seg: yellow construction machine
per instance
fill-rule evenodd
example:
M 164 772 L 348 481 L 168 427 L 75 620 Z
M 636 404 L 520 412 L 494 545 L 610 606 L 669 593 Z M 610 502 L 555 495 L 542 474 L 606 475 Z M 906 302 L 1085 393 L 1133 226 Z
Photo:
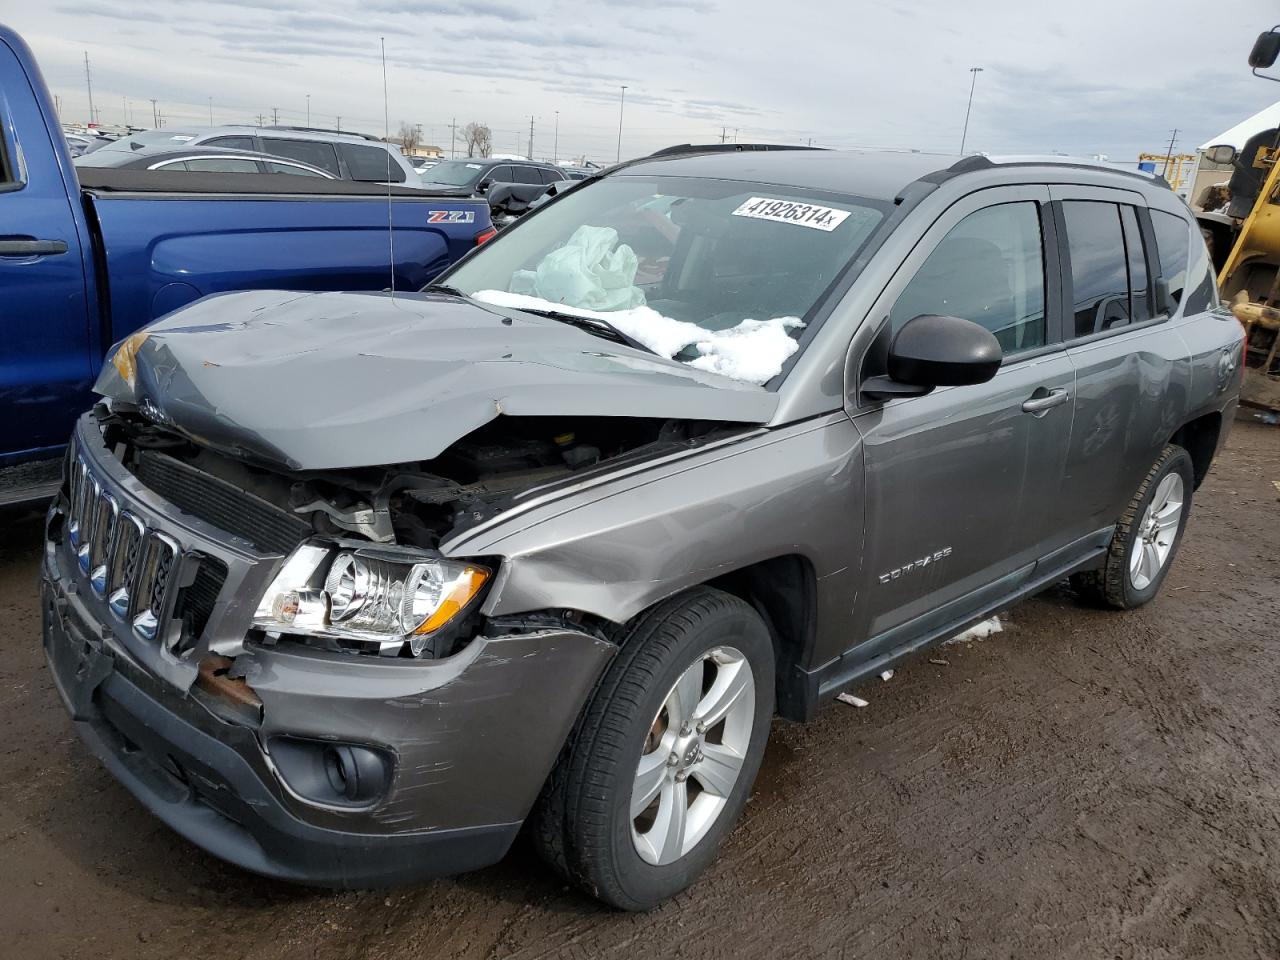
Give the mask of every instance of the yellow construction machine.
M 1211 146 L 1205 153 L 1210 161 L 1232 165 L 1227 211 L 1196 214 L 1218 268 L 1219 291 L 1246 330 L 1248 370 L 1241 403 L 1280 414 L 1280 379 L 1275 375 L 1280 336 L 1280 127 L 1255 133 L 1239 151 L 1232 145 Z M 1280 55 L 1280 26 L 1259 35 L 1248 61 L 1255 75 L 1267 79 L 1280 80 L 1259 71 L 1272 67 Z

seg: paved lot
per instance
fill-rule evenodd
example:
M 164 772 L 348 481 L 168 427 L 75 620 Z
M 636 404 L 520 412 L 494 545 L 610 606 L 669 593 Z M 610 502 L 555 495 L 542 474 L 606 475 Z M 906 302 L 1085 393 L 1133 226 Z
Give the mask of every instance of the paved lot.
M 1158 602 L 1130 615 L 1084 610 L 1064 588 L 1013 608 L 1011 630 L 984 641 L 946 646 L 904 666 L 890 683 L 866 688 L 867 710 L 832 705 L 808 728 L 778 721 L 757 793 L 718 863 L 695 889 L 646 917 L 612 914 L 559 885 L 523 846 L 487 872 L 399 891 L 334 894 L 298 889 L 250 877 L 201 854 L 167 831 L 110 779 L 74 738 L 39 652 L 36 586 L 39 517 L 0 514 L 0 953 L 12 957 L 492 958 L 511 957 L 951 957 L 1275 957 L 1280 955 L 1280 514 L 1280 429 L 1240 421 L 1225 455 L 1198 495 L 1185 546 Z

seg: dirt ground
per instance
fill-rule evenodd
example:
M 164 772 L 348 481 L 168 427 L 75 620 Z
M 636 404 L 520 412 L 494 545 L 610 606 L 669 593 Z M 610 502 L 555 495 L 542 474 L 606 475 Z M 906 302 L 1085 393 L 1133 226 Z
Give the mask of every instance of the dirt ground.
M 716 865 L 695 888 L 647 916 L 613 914 L 556 882 L 523 844 L 486 872 L 395 891 L 331 894 L 260 880 L 205 856 L 161 826 L 106 774 L 74 737 L 40 654 L 36 594 L 39 517 L 0 514 L 0 957 L 49 957 L 328 958 L 755 957 L 1032 957 L 1272 958 L 1280 956 L 1280 658 L 1280 429 L 1242 420 L 1197 499 L 1184 547 L 1159 599 L 1141 611 L 1119 614 L 1082 609 L 1063 588 L 1012 609 L 1010 630 L 982 641 L 944 646 L 904 665 L 890 682 L 865 688 L 866 710 L 834 703 L 809 727 L 778 721 L 756 794 Z

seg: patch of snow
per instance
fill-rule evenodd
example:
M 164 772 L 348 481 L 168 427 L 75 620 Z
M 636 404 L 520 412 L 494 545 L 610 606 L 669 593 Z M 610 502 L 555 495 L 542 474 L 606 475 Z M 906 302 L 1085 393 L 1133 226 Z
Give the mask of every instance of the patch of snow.
M 994 616 L 981 622 L 946 641 L 947 644 L 979 640 L 1003 631 L 1003 626 L 999 616 Z
M 841 693 L 835 698 L 840 702 L 859 708 L 864 708 L 868 706 L 869 702 L 861 698 L 849 693 Z
M 734 327 L 718 331 L 709 331 L 696 324 L 667 317 L 650 307 L 641 305 L 625 309 L 600 311 L 576 307 L 531 295 L 495 290 L 480 290 L 469 295 L 475 300 L 503 307 L 549 310 L 606 321 L 660 355 L 672 359 L 689 345 L 695 346 L 701 355 L 689 362 L 691 367 L 747 382 L 762 384 L 780 373 L 784 363 L 800 346 L 787 331 L 804 326 L 798 317 L 785 317 L 763 320 L 745 319 Z

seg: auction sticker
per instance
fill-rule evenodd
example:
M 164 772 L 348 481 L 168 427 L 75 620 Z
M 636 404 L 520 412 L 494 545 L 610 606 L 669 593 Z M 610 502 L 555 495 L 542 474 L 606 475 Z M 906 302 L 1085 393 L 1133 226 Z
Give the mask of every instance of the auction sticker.
M 732 212 L 732 215 L 787 223 L 830 232 L 834 230 L 850 215 L 850 211 L 800 202 L 758 197 L 751 197 Z

